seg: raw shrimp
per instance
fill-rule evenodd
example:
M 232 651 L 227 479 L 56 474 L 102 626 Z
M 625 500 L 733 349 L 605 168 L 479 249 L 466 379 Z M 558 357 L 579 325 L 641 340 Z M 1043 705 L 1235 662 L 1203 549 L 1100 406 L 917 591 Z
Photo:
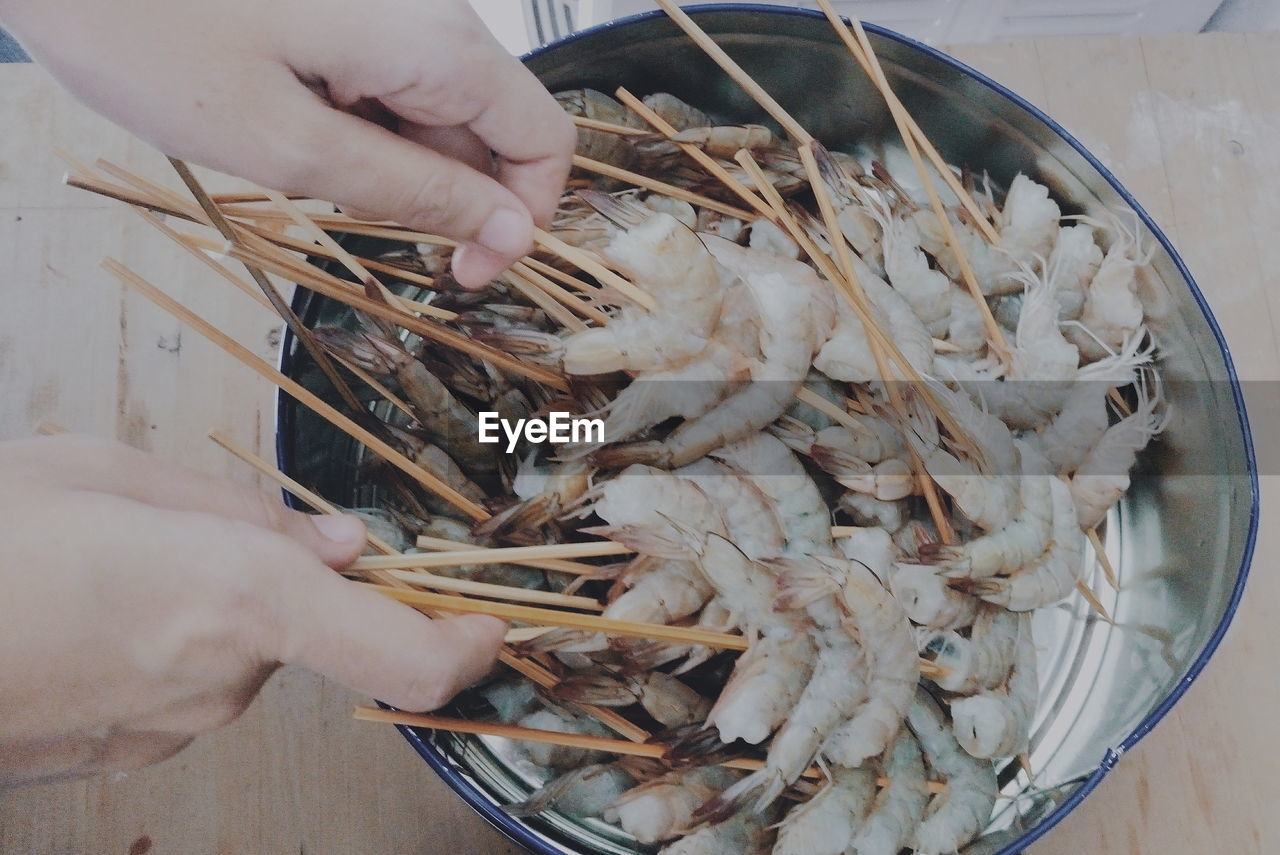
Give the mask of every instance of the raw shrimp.
M 866 818 L 856 830 L 850 847 L 846 852 L 852 855 L 897 855 L 909 842 L 923 815 L 929 799 L 924 763 L 918 742 L 908 729 L 903 728 L 892 746 L 878 764 L 881 774 L 888 778 L 888 784 L 877 793 Z
M 703 721 L 711 707 L 709 701 L 677 678 L 659 671 L 621 678 L 603 671 L 592 673 L 575 673 L 561 680 L 550 692 L 553 697 L 578 704 L 586 704 L 608 707 L 623 707 L 638 703 L 653 718 L 666 727 L 673 728 Z
M 908 514 L 905 501 L 899 500 L 893 501 L 883 500 L 862 492 L 850 490 L 841 495 L 837 503 L 838 508 L 850 516 L 854 525 L 866 527 L 877 527 L 892 533 L 906 526 Z
M 1043 258 L 1049 255 L 1053 240 L 1057 235 L 1061 213 L 1059 206 L 1050 198 L 1048 190 L 1045 186 L 1031 180 L 1025 174 L 1019 173 L 1010 184 L 1001 212 L 999 226 L 1001 238 L 1000 248 L 1011 255 L 1014 261 L 1029 265 L 1037 256 Z
M 1026 750 L 1039 690 L 1035 647 L 1031 630 L 1031 613 L 1022 611 L 1019 615 L 1013 667 L 1003 688 L 987 690 L 973 696 L 954 700 L 951 705 L 954 735 L 963 749 L 975 758 L 986 759 L 1016 755 Z
M 326 347 L 365 370 L 394 378 L 413 407 L 416 420 L 435 438 L 449 447 L 449 456 L 469 474 L 483 474 L 491 472 L 497 467 L 493 448 L 478 442 L 477 417 L 470 409 L 456 399 L 440 380 L 433 374 L 399 342 L 371 332 L 359 334 L 336 328 L 321 328 L 313 331 L 313 335 Z
M 725 522 L 729 538 L 748 558 L 756 559 L 780 555 L 784 546 L 784 533 L 779 514 L 770 503 L 769 498 L 751 478 L 742 476 L 725 464 L 708 458 L 702 458 L 676 470 L 672 473 L 697 485 L 719 510 Z
M 608 756 L 601 752 L 569 746 L 527 742 L 521 744 L 521 748 L 534 765 L 560 770 L 565 770 L 588 764 L 600 762 Z M 518 721 L 519 726 L 565 733 L 578 733 L 596 736 L 608 736 L 613 734 L 593 718 L 548 708 L 543 708 L 526 715 Z
M 852 263 L 870 304 L 870 312 L 877 325 L 897 347 L 907 362 L 922 374 L 931 373 L 933 363 L 933 345 L 932 336 L 905 299 L 855 255 Z M 877 382 L 883 379 L 861 320 L 842 297 L 835 305 L 835 326 L 813 362 L 814 367 L 834 380 L 855 383 Z M 905 377 L 900 366 L 890 360 L 887 366 L 893 380 Z
M 631 789 L 613 802 L 604 812 L 604 818 L 619 825 L 641 843 L 650 844 L 672 839 L 687 831 L 697 807 L 733 782 L 734 774 L 723 767 L 709 766 L 675 771 Z
M 807 606 L 805 612 L 813 625 L 811 632 L 817 645 L 817 654 L 812 676 L 769 746 L 765 766 L 741 780 L 699 809 L 698 816 L 714 820 L 730 816 L 739 811 L 750 798 L 755 797 L 755 812 L 762 811 L 776 799 L 786 787 L 795 782 L 812 761 L 833 729 L 852 715 L 866 698 L 866 685 L 859 674 L 865 673 L 864 651 L 848 630 L 839 608 L 832 597 L 825 596 Z
M 776 514 L 781 523 L 785 546 L 777 554 L 787 556 L 815 554 L 832 554 L 830 513 L 814 482 L 799 461 L 781 441 L 769 434 L 757 433 L 721 448 L 712 455 L 756 486 L 773 505 Z
M 1084 536 L 1078 525 L 1070 487 L 1056 476 L 1050 480 L 1053 515 L 1053 537 L 1047 551 L 1011 576 L 972 580 L 964 579 L 952 580 L 951 585 L 966 587 L 983 600 L 1017 611 L 1028 611 L 1055 603 L 1071 593 L 1084 574 L 1082 555 Z
M 800 696 L 812 673 L 816 650 L 812 641 L 802 632 L 774 632 L 763 636 L 738 658 L 731 676 L 706 719 L 707 724 L 717 729 L 721 743 L 726 744 L 741 740 L 749 744 L 758 744 L 764 741 L 791 711 L 791 707 Z
M 927 429 L 923 434 L 909 427 L 905 436 L 919 456 L 926 470 L 940 488 L 951 496 L 962 513 L 985 531 L 995 531 L 1009 524 L 1016 506 L 1016 481 L 1010 474 L 1014 469 L 994 470 L 992 474 L 982 475 L 977 461 L 959 452 L 954 454 L 942 448 L 935 425 L 931 417 L 923 422 Z M 991 445 L 983 448 L 989 457 L 995 457 L 997 449 Z M 995 474 L 1001 470 L 1007 474 Z
M 761 218 L 751 222 L 748 245 L 751 249 L 791 259 L 798 259 L 801 251 L 799 246 L 789 234 L 771 221 Z
M 753 813 L 741 813 L 715 825 L 705 826 L 685 837 L 668 845 L 660 851 L 658 855 L 768 855 L 773 837 L 767 830 L 777 816 L 773 811 Z
M 999 574 L 1011 574 L 1042 554 L 1047 547 L 1052 534 L 1052 504 L 1048 461 L 1030 442 L 1015 439 L 1022 474 L 1018 479 L 1018 509 L 1013 519 L 1004 527 L 960 544 L 948 546 L 939 544 L 921 550 L 921 559 L 941 564 L 944 574 L 972 578 L 982 578 Z
M 1137 270 L 1150 262 L 1154 249 L 1143 252 L 1140 239 L 1139 226 L 1135 216 L 1134 230 L 1130 231 L 1116 216 L 1111 219 L 1111 243 L 1096 273 L 1089 282 L 1078 324 L 1068 329 L 1068 335 L 1078 347 L 1083 358 L 1088 361 L 1099 359 L 1118 349 L 1142 324 L 1144 311 L 1137 294 Z
M 936 567 L 926 565 L 897 562 L 890 576 L 889 586 L 896 599 L 901 603 L 909 618 L 916 624 L 942 630 L 957 629 L 971 625 L 977 613 L 978 600 L 949 586 L 946 578 L 938 574 Z
M 895 290 L 899 292 L 932 336 L 944 335 L 948 331 L 952 299 L 951 280 L 942 272 L 931 268 L 927 258 L 920 248 L 921 236 L 914 220 L 886 212 L 881 223 L 883 228 L 884 264 L 886 277 Z
M 1058 320 L 1072 320 L 1079 317 L 1084 305 L 1088 285 L 1096 274 L 1104 255 L 1095 242 L 1093 229 L 1089 225 L 1081 224 L 1060 228 L 1053 248 L 1045 265 L 1045 276 L 1054 286 L 1059 309 Z
M 856 530 L 849 536 L 838 539 L 839 551 L 848 559 L 859 563 L 868 569 L 884 584 L 891 576 L 894 565 L 900 555 L 899 549 L 886 529 L 875 527 L 863 527 Z
M 618 763 L 587 765 L 567 772 L 534 791 L 524 801 L 503 807 L 510 816 L 528 817 L 554 808 L 558 813 L 577 818 L 597 817 L 616 799 L 636 785 L 635 779 Z
M 477 535 L 490 536 L 537 528 L 564 513 L 585 494 L 590 485 L 590 468 L 582 461 L 570 461 L 557 463 L 551 466 L 538 466 L 536 450 L 530 452 L 518 468 L 512 487 L 514 494 L 522 500 L 477 525 L 475 531 Z
M 1070 490 L 1079 524 L 1085 530 L 1092 529 L 1102 522 L 1108 511 L 1128 489 L 1131 481 L 1129 471 L 1135 464 L 1137 455 L 1167 424 L 1169 413 L 1158 414 L 1157 409 L 1161 402 L 1160 386 L 1149 394 L 1146 383 L 1137 385 L 1138 397 L 1134 412 L 1109 428 L 1082 461 L 1071 482 Z
M 960 247 L 967 259 L 982 293 L 988 297 L 1017 292 L 1018 286 L 1007 278 L 1013 267 L 1012 258 L 998 247 L 988 243 L 981 231 L 967 220 L 960 220 L 952 210 L 948 216 Z M 930 207 L 915 211 L 912 216 L 920 236 L 922 248 L 935 258 L 940 268 L 955 282 L 961 281 L 962 271 L 957 257 L 946 237 L 945 231 Z M 976 311 L 977 307 L 967 288 L 961 288 L 959 293 L 954 292 L 953 307 L 970 306 Z
M 632 279 L 635 285 L 658 299 L 658 307 L 652 311 L 630 305 L 624 306 L 606 327 L 586 329 L 564 339 L 563 368 L 568 374 L 598 374 L 624 370 L 641 371 L 675 367 L 688 361 L 705 349 L 720 315 L 721 283 L 713 260 L 695 234 L 673 216 L 640 209 L 649 214 L 630 228 L 619 230 L 601 253 Z M 592 194 L 593 204 L 618 213 L 618 219 L 633 217 L 634 213 L 604 194 Z
M 1060 412 L 1041 435 L 1044 451 L 1057 474 L 1067 474 L 1075 471 L 1109 428 L 1107 397 L 1112 389 L 1127 386 L 1136 379 L 1136 369 L 1150 362 L 1154 349 L 1154 341 L 1143 326 L 1129 336 L 1120 352 L 1091 363 L 1080 369 Z
M 748 285 L 761 313 L 760 338 L 762 362 L 752 376 L 752 382 L 697 419 L 685 422 L 662 441 L 615 446 L 596 452 L 590 457 L 596 465 L 611 468 L 633 462 L 644 462 L 668 468 L 682 466 L 738 438 L 756 433 L 785 411 L 803 382 L 815 352 L 829 333 L 833 302 L 831 291 L 804 263 L 761 254 L 725 241 L 704 236 L 715 257 Z
M 647 127 L 636 115 L 607 94 L 591 89 L 575 89 L 555 93 L 555 98 L 568 114 L 635 128 Z M 626 168 L 634 164 L 636 157 L 634 149 L 626 136 L 579 127 L 576 151 L 580 155 Z
M 805 455 L 843 486 L 881 501 L 892 502 L 912 494 L 917 484 L 909 464 L 903 458 L 905 450 L 900 439 L 887 423 L 875 416 L 861 416 L 859 420 L 860 430 L 837 425 L 815 432 L 791 421 L 777 422 L 770 430 L 792 449 Z
M 875 776 L 869 769 L 837 767 L 831 769 L 831 778 L 828 784 L 808 801 L 792 810 L 779 826 L 777 840 L 771 855 L 843 855 L 855 829 L 860 825 L 870 809 L 876 790 Z
M 698 559 L 701 541 L 710 534 L 727 535 L 726 523 L 719 511 L 695 484 L 663 470 L 637 464 L 630 466 L 613 478 L 595 486 L 585 495 L 591 502 L 575 513 L 585 516 L 593 511 L 609 524 L 587 530 L 627 545 L 644 554 L 670 558 Z
M 713 156 L 731 158 L 741 149 L 755 150 L 775 147 L 778 142 L 770 129 L 764 126 L 749 124 L 745 125 L 731 125 L 688 127 L 678 133 L 672 140 L 677 143 L 690 143 L 696 145 Z
M 698 612 L 712 595 L 712 589 L 693 561 L 678 559 L 655 559 L 642 555 L 637 561 L 658 562 L 655 568 L 633 575 L 623 573 L 623 581 L 631 587 L 606 606 L 603 616 L 612 619 L 667 624 Z
M 660 116 L 668 123 L 679 129 L 708 126 L 712 124 L 712 120 L 706 113 L 669 93 L 660 92 L 648 95 L 643 98 L 643 103 Z
M 1013 666 L 1019 637 L 1020 613 L 989 604 L 982 604 L 973 623 L 970 637 L 966 638 L 954 631 L 923 630 L 921 649 L 940 667 L 940 673 L 931 679 L 943 690 L 964 695 L 969 695 L 1004 684 Z
M 995 771 L 991 764 L 977 760 L 962 750 L 935 701 L 922 689 L 918 689 L 915 700 L 908 714 L 907 722 L 919 743 L 928 765 L 946 784 L 944 791 L 932 797 L 927 805 L 924 818 L 916 828 L 910 847 L 922 855 L 943 855 L 956 852 L 975 837 L 989 821 L 998 791 Z
M 836 763 L 853 768 L 866 758 L 880 754 L 893 742 L 910 702 L 920 674 L 914 633 L 901 606 L 864 562 L 815 556 L 806 561 L 779 558 L 770 563 L 779 570 L 779 608 L 793 608 L 811 598 L 836 593 L 848 617 L 845 629 L 855 635 L 864 653 L 867 677 L 867 698 L 826 741 L 822 753 Z

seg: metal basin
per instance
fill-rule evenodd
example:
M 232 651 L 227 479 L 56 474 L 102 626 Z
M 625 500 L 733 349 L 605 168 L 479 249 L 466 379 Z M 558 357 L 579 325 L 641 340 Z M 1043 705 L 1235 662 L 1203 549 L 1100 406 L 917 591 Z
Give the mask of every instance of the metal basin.
M 1226 344 L 1199 290 L 1163 234 L 1111 174 L 1062 128 L 1016 95 L 944 54 L 882 29 L 867 27 L 893 87 L 948 161 L 986 170 L 1002 185 L 1021 171 L 1048 185 L 1066 213 L 1132 209 L 1142 220 L 1143 239 L 1157 248 L 1144 288 L 1174 414 L 1166 434 L 1141 458 L 1132 489 L 1106 523 L 1106 547 L 1123 585 L 1118 595 L 1095 579 L 1115 624 L 1098 621 L 1080 599 L 1037 614 L 1035 633 L 1041 652 L 1041 701 L 1029 755 L 1035 786 L 1012 764 L 1002 771 L 1003 796 L 987 834 L 964 851 L 968 853 L 1017 853 L 1053 826 L 1096 786 L 1121 757 L 1158 722 L 1201 670 L 1229 624 L 1242 590 L 1255 541 L 1258 507 L 1256 473 L 1247 417 Z M 819 14 L 775 7 L 731 5 L 692 9 L 699 23 L 814 134 L 833 149 L 897 134 L 885 106 Z M 729 122 L 763 121 L 763 113 L 663 15 L 644 15 L 595 28 L 538 50 L 525 59 L 550 90 L 587 86 L 609 92 L 621 84 L 638 94 L 667 90 Z M 464 800 L 514 839 L 539 854 L 644 852 L 616 828 L 548 813 L 524 822 L 508 817 L 499 806 L 522 798 L 544 779 L 500 740 L 452 737 L 403 728 L 406 739 Z M 362 450 L 282 396 L 279 431 L 282 466 L 340 503 L 370 504 L 377 493 L 354 478 Z M 296 307 L 309 323 L 350 323 L 348 311 L 301 291 Z M 325 384 L 287 342 L 284 368 L 319 391 Z

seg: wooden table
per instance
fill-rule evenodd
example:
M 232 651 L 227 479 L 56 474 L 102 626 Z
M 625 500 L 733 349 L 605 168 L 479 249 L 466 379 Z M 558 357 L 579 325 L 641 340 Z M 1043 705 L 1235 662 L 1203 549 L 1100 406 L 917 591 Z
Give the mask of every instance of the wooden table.
M 272 393 L 259 379 L 116 284 L 97 264 L 113 254 L 158 282 L 265 356 L 277 347 L 277 321 L 214 279 L 120 206 L 62 187 L 51 145 L 61 144 L 86 160 L 105 155 L 157 178 L 168 174 L 160 157 L 74 103 L 35 68 L 8 65 L 0 70 L 0 252 L 4 267 L 0 341 L 0 439 L 28 435 L 40 419 L 52 419 L 252 483 L 245 469 L 203 438 L 215 426 L 269 455 Z M 154 852 L 174 855 L 517 852 L 448 792 L 391 728 L 351 722 L 349 709 L 361 699 L 306 672 L 280 672 L 242 719 L 156 768 L 115 778 L 0 793 L 0 851 L 17 855 Z M 1244 380 L 1280 380 L 1280 356 L 1271 305 L 1280 298 L 1280 195 L 1274 191 L 1280 170 L 1280 35 L 1204 35 L 1127 40 L 1068 40 L 960 48 L 953 52 L 1046 109 L 1113 168 L 1178 245 L 1225 330 Z M 1273 604 L 1280 602 L 1280 579 L 1268 565 L 1280 546 L 1280 519 L 1272 509 L 1263 524 L 1254 575 L 1234 626 L 1211 665 L 1177 708 L 1075 813 L 1031 851 L 1036 855 L 1268 853 L 1280 852 L 1280 755 L 1273 724 L 1280 697 L 1275 671 Z M 1276 411 L 1267 383 L 1250 387 L 1256 438 L 1265 446 Z M 1275 478 L 1267 477 L 1263 493 L 1275 494 Z

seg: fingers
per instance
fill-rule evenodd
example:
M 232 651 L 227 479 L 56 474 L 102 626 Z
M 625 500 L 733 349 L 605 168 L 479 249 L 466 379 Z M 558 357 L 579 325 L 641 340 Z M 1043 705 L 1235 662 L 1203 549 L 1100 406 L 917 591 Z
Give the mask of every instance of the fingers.
M 493 664 L 504 635 L 505 623 L 487 616 L 470 615 L 433 620 L 369 588 L 331 574 L 308 587 L 303 600 L 300 594 L 287 612 L 275 655 L 282 661 L 304 665 L 361 692 L 407 710 L 424 711 L 440 707 L 461 690 L 485 675 Z
M 279 177 L 288 189 L 379 214 L 419 230 L 440 234 L 480 250 L 471 265 L 464 265 L 457 278 L 464 287 L 479 287 L 531 248 L 534 226 L 523 200 L 492 178 L 446 155 L 417 144 L 377 126 L 317 102 L 310 103 L 307 120 L 294 124 L 303 138 L 291 139 L 292 130 L 278 144 L 298 147 L 302 161 L 290 173 Z
M 25 473 L 46 487 L 52 481 L 66 489 L 108 493 L 155 507 L 181 511 L 194 511 L 243 522 L 290 537 L 332 568 L 346 567 L 363 551 L 366 531 L 363 522 L 354 516 L 315 516 L 288 509 L 276 494 L 268 494 L 165 461 L 119 443 L 83 436 L 67 435 L 26 441 L 5 449 L 6 472 Z

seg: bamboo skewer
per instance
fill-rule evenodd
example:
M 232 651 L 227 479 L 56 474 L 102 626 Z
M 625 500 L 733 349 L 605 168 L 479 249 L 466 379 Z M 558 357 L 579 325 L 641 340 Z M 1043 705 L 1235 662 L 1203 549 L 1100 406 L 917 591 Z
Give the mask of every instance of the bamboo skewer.
M 748 641 L 745 637 L 695 628 L 617 620 L 597 616 L 503 603 L 466 599 L 417 591 L 405 591 L 378 585 L 369 585 L 374 589 L 394 599 L 414 605 L 423 605 L 439 611 L 487 614 L 502 619 L 538 625 L 555 626 L 653 640 L 702 645 L 715 648 L 741 651 L 747 649 Z
M 514 266 L 500 276 L 536 306 L 540 308 L 551 318 L 568 330 L 575 332 L 587 329 L 587 325 L 569 310 L 564 302 L 556 298 L 545 288 L 531 280 Z M 560 292 L 560 288 L 552 283 L 553 290 Z M 570 301 L 579 302 L 570 297 Z
M 192 244 L 189 237 L 173 229 L 153 213 L 140 207 L 132 207 L 134 211 L 149 224 L 242 292 L 271 312 L 275 310 L 272 304 L 261 291 L 253 289 L 249 284 Z
M 1107 610 L 1103 605 L 1094 592 L 1083 580 L 1077 582 L 1076 587 L 1083 597 L 1093 610 L 1099 614 L 1105 620 L 1110 622 L 1111 618 Z
M 776 213 L 754 193 L 732 175 L 718 162 L 695 144 L 689 143 L 676 143 L 684 152 L 764 217 L 776 223 Z M 678 134 L 678 130 L 626 89 L 621 87 L 614 94 L 620 101 L 670 140 Z
M 1096 528 L 1089 530 L 1086 534 L 1109 585 L 1116 591 L 1120 590 L 1118 578 L 1106 552 L 1105 546 L 1102 542 Z
M 593 320 L 602 325 L 607 325 L 610 320 L 609 316 L 592 303 L 572 295 L 559 284 L 533 267 L 534 259 L 526 259 L 526 261 L 518 261 L 513 264 L 511 270 L 521 275 L 561 303 L 586 318 Z M 583 288 L 590 288 L 584 284 Z
M 648 136 L 648 132 L 641 128 L 636 128 L 581 116 L 571 116 L 573 123 L 580 128 L 624 136 Z
M 317 510 L 329 514 L 340 514 L 342 511 L 221 433 L 216 431 L 209 435 L 215 442 Z M 649 736 L 646 730 L 635 725 L 613 710 L 586 704 L 574 704 L 580 709 L 614 731 L 630 740 L 644 742 Z M 557 684 L 558 678 L 536 662 L 520 657 L 507 646 L 499 652 L 499 660 L 543 688 L 550 688 Z M 374 535 L 368 535 L 368 543 L 382 554 L 398 554 L 394 548 Z M 374 577 L 386 580 L 386 584 L 407 589 L 408 584 L 383 571 L 373 571 Z
M 114 259 L 108 259 L 102 264 L 108 271 L 173 316 L 184 323 L 334 425 L 358 440 L 429 490 L 477 521 L 489 518 L 487 512 L 437 476 L 423 469 L 391 446 L 356 423 L 310 391 L 279 371 L 210 324 L 202 318 Z
M 504 563 L 515 564 L 574 575 L 593 575 L 601 570 L 598 566 L 561 559 L 545 558 L 531 558 L 513 559 L 509 554 Z M 423 535 L 417 538 L 416 546 L 420 548 L 442 551 L 473 550 L 479 548 L 476 544 Z
M 360 706 L 354 712 L 354 719 L 369 722 L 399 724 L 469 735 L 494 736 L 520 741 L 535 742 L 660 760 L 664 758 L 668 749 L 659 743 L 639 744 L 582 734 L 527 728 L 522 726 L 447 717 L 429 714 L 420 714 Z M 716 765 L 747 771 L 755 771 L 763 768 L 764 762 L 759 758 L 730 758 Z M 811 766 L 803 774 L 806 778 L 819 779 L 825 777 L 819 766 Z M 929 781 L 926 785 L 929 792 L 935 794 L 945 791 L 945 784 Z M 877 785 L 884 788 L 890 781 L 882 776 L 877 778 Z
M 831 243 L 838 248 L 847 270 L 847 279 L 833 267 L 829 258 L 813 242 L 786 209 L 782 199 L 765 177 L 749 151 L 738 151 L 737 159 L 781 217 L 784 227 L 801 246 L 828 279 L 845 293 L 868 334 L 868 340 L 879 371 L 886 378 L 885 387 L 894 408 L 905 417 L 906 409 L 895 383 L 891 378 L 885 358 L 887 353 L 896 356 L 895 360 L 906 375 L 913 371 L 909 363 L 876 325 L 853 267 L 848 242 L 833 239 Z M 908 447 L 912 466 L 942 542 L 949 545 L 955 542 L 955 536 L 936 491 L 936 486 L 924 471 L 922 462 L 914 449 Z M 816 197 L 830 228 L 835 225 L 834 211 L 819 178 L 813 184 Z M 940 413 L 941 406 L 934 410 Z
M 529 603 L 598 612 L 604 610 L 599 601 L 591 597 L 568 595 L 550 591 L 501 585 L 441 576 L 423 571 L 392 569 L 383 571 L 389 576 L 422 588 L 506 601 Z
M 689 191 L 684 188 L 651 178 L 647 176 L 575 154 L 572 159 L 575 166 L 601 175 L 623 181 L 647 189 L 665 196 L 679 200 L 745 221 L 749 221 L 753 218 L 750 212 Z
M 988 221 L 981 209 L 956 177 L 951 169 L 908 111 L 903 106 L 891 88 L 880 88 L 875 72 L 861 44 L 850 36 L 843 22 L 827 0 L 818 0 L 818 4 L 854 58 L 877 87 L 888 103 L 897 104 L 896 108 L 904 117 L 907 130 L 911 134 L 960 202 L 970 214 L 988 242 L 994 245 L 999 245 L 1000 237 Z
M 855 431 L 865 433 L 867 428 L 845 410 L 808 388 L 803 386 L 796 396 L 796 400 L 807 405 L 849 428 Z
M 934 213 L 955 256 L 961 272 L 961 277 L 982 314 L 989 341 L 1003 359 L 1009 352 L 1008 344 L 998 323 L 994 317 L 948 216 L 922 158 L 914 135 L 909 128 L 904 107 L 892 93 L 891 88 L 859 20 L 854 16 L 850 20 L 872 72 L 872 80 L 882 93 L 886 93 L 885 98 L 912 161 L 920 175 Z M 850 37 L 847 30 L 839 24 L 839 19 L 832 10 L 829 15 L 842 39 L 848 44 Z
M 652 296 L 606 267 L 590 253 L 581 249 L 570 245 L 544 230 L 535 228 L 535 241 L 538 245 L 578 267 L 582 271 L 594 277 L 603 285 L 611 288 L 622 296 L 650 310 L 657 309 L 657 304 Z
M 406 311 L 411 311 L 378 280 L 348 251 L 338 243 L 295 204 L 277 191 L 266 189 L 264 193 L 276 207 L 288 215 L 291 220 L 300 227 L 318 244 L 323 247 L 364 286 L 367 295 L 372 299 L 376 299 L 375 295 L 379 295 L 382 301 Z
M 489 548 L 480 547 L 422 554 L 359 558 L 353 565 L 353 569 L 421 569 L 483 564 L 516 563 L 526 560 L 557 559 L 626 555 L 636 551 L 621 544 L 610 541 L 590 541 L 581 543 L 555 544 L 536 546 Z

